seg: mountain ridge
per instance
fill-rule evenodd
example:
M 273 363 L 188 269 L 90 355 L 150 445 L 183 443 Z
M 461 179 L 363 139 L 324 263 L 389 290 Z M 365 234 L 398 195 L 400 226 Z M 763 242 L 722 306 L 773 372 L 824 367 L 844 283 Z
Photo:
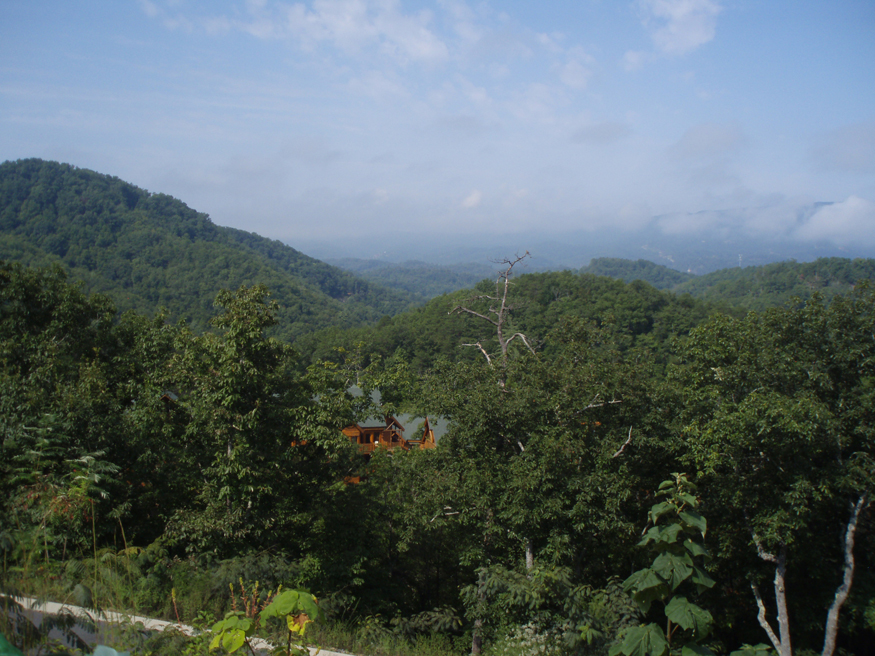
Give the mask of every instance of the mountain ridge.
M 389 289 L 309 257 L 285 244 L 241 230 L 214 225 L 210 218 L 169 195 L 149 192 L 115 177 L 65 164 L 36 159 L 0 163 L 0 232 L 5 237 L 0 245 L 0 258 L 35 265 L 62 264 L 74 279 L 82 281 L 88 291 L 102 292 L 111 297 L 120 311 L 131 309 L 150 313 L 164 306 L 174 319 L 184 319 L 197 329 L 205 329 L 213 312 L 212 301 L 220 289 L 265 283 L 281 306 L 277 335 L 289 340 L 328 325 L 356 325 L 374 321 L 413 306 L 413 296 Z

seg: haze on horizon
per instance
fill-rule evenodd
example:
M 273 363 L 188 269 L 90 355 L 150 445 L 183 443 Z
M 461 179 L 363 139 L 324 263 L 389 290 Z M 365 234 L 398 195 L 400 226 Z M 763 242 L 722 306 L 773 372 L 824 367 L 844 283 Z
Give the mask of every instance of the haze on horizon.
M 108 1 L 14 0 L 0 4 L 0 160 L 41 156 L 114 175 L 151 191 L 169 193 L 224 224 L 288 242 L 370 239 L 390 241 L 397 236 L 510 234 L 657 231 L 667 236 L 709 235 L 719 230 L 743 237 L 875 249 L 875 4 L 865 0 L 794 2 L 787 0 L 581 0 L 555 3 L 373 0 L 239 1 L 168 0 Z

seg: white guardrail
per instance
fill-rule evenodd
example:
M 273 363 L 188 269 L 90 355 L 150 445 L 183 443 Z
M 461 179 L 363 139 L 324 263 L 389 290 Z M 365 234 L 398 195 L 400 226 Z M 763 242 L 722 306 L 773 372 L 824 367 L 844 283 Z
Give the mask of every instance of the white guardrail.
M 41 602 L 33 598 L 9 596 L 9 598 L 21 605 L 25 610 L 55 615 L 62 613 L 68 613 L 74 616 L 86 618 L 93 621 L 115 624 L 127 623 L 132 624 L 141 623 L 145 629 L 152 631 L 163 631 L 169 628 L 173 628 L 187 635 L 196 635 L 202 631 L 191 626 L 179 623 L 112 611 L 103 611 L 91 612 L 84 608 L 65 603 L 49 602 Z M 253 638 L 248 642 L 259 652 L 268 653 L 275 646 L 261 638 Z M 347 653 L 327 650 L 314 647 L 309 648 L 311 656 L 352 656 Z

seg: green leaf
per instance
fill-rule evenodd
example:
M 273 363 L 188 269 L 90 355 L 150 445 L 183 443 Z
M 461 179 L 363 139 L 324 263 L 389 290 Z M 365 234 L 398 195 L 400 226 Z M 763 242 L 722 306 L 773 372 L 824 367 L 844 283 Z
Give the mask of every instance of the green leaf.
M 684 553 L 680 555 L 669 552 L 662 552 L 654 561 L 652 568 L 663 579 L 670 585 L 671 589 L 675 589 L 693 573 L 692 560 L 688 554 Z
M 700 531 L 703 536 L 707 533 L 707 522 L 705 518 L 696 511 L 687 510 L 679 512 L 679 517 L 687 524 L 696 528 Z
M 274 598 L 270 604 L 261 611 L 262 618 L 276 617 L 299 613 L 299 602 L 302 594 L 295 590 L 286 590 Z
M 628 631 L 619 651 L 626 656 L 665 656 L 669 651 L 669 647 L 662 630 L 658 625 L 652 623 L 645 626 L 634 627 Z
M 694 508 L 698 506 L 698 499 L 694 496 L 685 493 L 681 493 L 677 495 L 679 499 L 690 506 Z
M 286 590 L 279 595 L 266 607 L 262 610 L 260 615 L 264 619 L 271 617 L 296 616 L 305 613 L 311 621 L 321 620 L 323 614 L 317 603 L 316 597 L 307 592 L 292 590 Z
M 716 583 L 707 572 L 699 567 L 694 565 L 691 580 L 697 587 L 697 591 L 701 593 L 704 589 L 713 587 Z
M 707 636 L 713 623 L 713 618 L 709 612 L 688 601 L 685 597 L 679 596 L 675 596 L 667 605 L 665 609 L 666 617 L 686 630 L 692 630 L 697 638 L 703 638 Z
M 682 530 L 682 526 L 678 524 L 672 524 L 668 526 L 655 526 L 649 529 L 645 535 L 639 543 L 639 546 L 647 545 L 651 542 L 665 542 L 669 544 L 673 544 L 677 541 L 678 535 Z
M 691 643 L 683 646 L 681 656 L 714 656 L 714 653 L 706 647 L 695 643 Z
M 700 556 L 707 558 L 711 556 L 710 555 L 706 548 L 700 544 L 689 539 L 684 542 L 684 546 L 687 550 L 693 557 Z
M 222 645 L 228 653 L 232 653 L 241 647 L 244 643 L 246 637 L 244 631 L 238 629 L 224 632 L 222 639 Z
M 729 656 L 768 656 L 771 652 L 771 648 L 764 644 L 760 643 L 756 645 L 745 644 L 740 648 L 742 649 L 731 652 Z
M 22 656 L 23 652 L 7 641 L 3 634 L 0 634 L 0 656 Z
M 669 502 L 662 502 L 652 506 L 650 513 L 650 519 L 654 524 L 657 523 L 658 519 L 667 513 L 675 509 L 675 505 Z

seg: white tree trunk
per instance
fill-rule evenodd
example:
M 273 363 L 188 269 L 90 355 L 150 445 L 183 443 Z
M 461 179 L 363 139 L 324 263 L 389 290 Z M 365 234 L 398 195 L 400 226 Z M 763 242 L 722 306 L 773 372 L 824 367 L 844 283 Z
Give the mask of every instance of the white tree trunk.
M 829 609 L 825 630 L 824 644 L 821 656 L 832 656 L 835 649 L 835 644 L 838 628 L 839 613 L 849 594 L 853 579 L 855 565 L 853 553 L 855 534 L 860 515 L 868 503 L 868 495 L 864 493 L 858 500 L 854 507 L 852 514 L 847 526 L 844 542 L 844 565 L 843 580 L 836 592 L 834 600 Z

